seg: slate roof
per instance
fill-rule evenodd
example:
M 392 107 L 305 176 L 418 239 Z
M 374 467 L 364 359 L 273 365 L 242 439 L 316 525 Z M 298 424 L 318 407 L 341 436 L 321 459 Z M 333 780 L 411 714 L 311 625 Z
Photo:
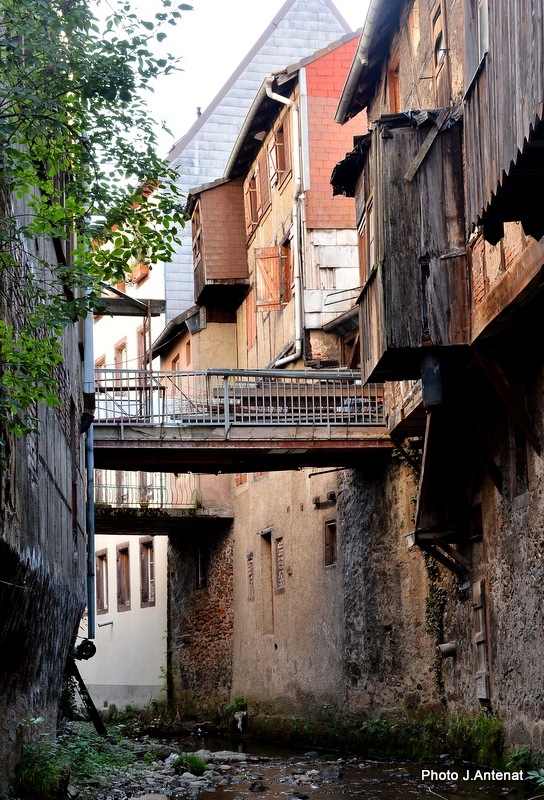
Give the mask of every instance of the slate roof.
M 222 176 L 229 156 L 243 122 L 253 100 L 266 76 L 310 55 L 350 32 L 349 26 L 331 0 L 287 0 L 236 70 L 192 127 L 172 148 L 169 155 L 170 162 L 179 169 L 180 187 L 186 194 L 190 188 L 215 180 Z M 182 234 L 182 244 L 171 263 L 165 265 L 165 294 L 167 302 L 166 321 L 180 314 L 193 304 L 193 272 L 190 225 Z

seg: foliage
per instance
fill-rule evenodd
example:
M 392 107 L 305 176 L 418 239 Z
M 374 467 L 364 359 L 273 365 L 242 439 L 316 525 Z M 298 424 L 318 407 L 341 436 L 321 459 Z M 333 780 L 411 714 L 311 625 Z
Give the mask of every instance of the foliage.
M 205 761 L 195 754 L 189 753 L 181 753 L 172 763 L 173 768 L 178 772 L 187 771 L 196 776 L 202 775 L 207 769 L 207 765 Z
M 431 554 L 424 552 L 423 556 L 429 583 L 428 594 L 425 600 L 425 609 L 426 631 L 434 639 L 436 650 L 433 666 L 433 672 L 436 686 L 440 699 L 445 703 L 445 688 L 442 670 L 442 656 L 437 646 L 443 642 L 444 634 L 444 614 L 447 602 L 447 592 L 440 584 L 440 572 L 437 562 Z
M 15 790 L 18 798 L 22 800 L 55 800 L 63 795 L 67 782 L 68 772 L 66 763 L 59 755 L 57 743 L 49 740 L 48 733 L 42 729 L 44 721 L 42 717 L 34 718 L 23 718 L 20 728 L 23 736 L 23 750 L 22 757 L 16 772 Z
M 3 310 L 0 325 L 0 420 L 6 429 L 18 435 L 36 428 L 36 402 L 57 403 L 55 369 L 61 359 L 60 335 L 65 327 L 100 306 L 100 282 L 120 282 L 139 261 L 151 265 L 170 259 L 184 220 L 175 174 L 155 152 L 156 132 L 140 94 L 158 77 L 179 68 L 174 57 L 157 58 L 152 51 L 153 43 L 167 37 L 163 29 L 177 22 L 188 5 L 162 0 L 163 10 L 151 20 L 138 20 L 127 0 L 119 0 L 101 32 L 85 0 L 0 0 L 0 247 L 0 301 Z
M 529 770 L 527 773 L 527 778 L 536 782 L 536 783 L 539 788 L 544 788 L 544 768 L 542 768 L 537 771 L 535 770 Z
M 67 722 L 55 741 L 51 741 L 47 733 L 41 731 L 43 719 L 24 719 L 22 727 L 25 732 L 27 741 L 23 746 L 23 756 L 17 771 L 14 791 L 18 800 L 55 800 L 65 797 L 68 778 L 75 786 L 99 775 L 106 778 L 120 768 L 128 765 L 136 760 L 135 755 L 114 737 L 106 738 L 99 736 L 88 723 Z M 119 732 L 112 728 L 113 733 Z
M 544 754 L 528 745 L 522 745 L 508 748 L 506 764 L 509 770 L 537 770 L 544 767 Z
M 75 679 L 71 676 L 65 674 L 63 678 L 59 706 L 59 720 L 71 720 L 82 719 L 77 707 L 76 692 L 76 686 Z

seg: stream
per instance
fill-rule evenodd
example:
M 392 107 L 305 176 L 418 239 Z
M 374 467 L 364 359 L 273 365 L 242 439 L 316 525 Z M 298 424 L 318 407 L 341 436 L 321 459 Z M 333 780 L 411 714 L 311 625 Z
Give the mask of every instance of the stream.
M 368 800 L 395 800 L 407 798 L 418 800 L 432 800 L 437 797 L 447 800 L 470 800 L 478 798 L 524 800 L 543 795 L 533 784 L 520 778 L 521 772 L 512 773 L 519 779 L 509 780 L 500 772 L 466 762 L 454 761 L 444 754 L 432 763 L 370 759 L 354 755 L 341 757 L 306 748 L 292 749 L 264 742 L 215 740 L 207 737 L 194 744 L 193 751 L 209 764 L 207 773 L 200 777 L 176 771 L 172 765 L 180 750 L 189 751 L 188 742 L 183 742 L 181 747 L 172 740 L 147 740 L 140 743 L 139 761 L 121 771 L 105 785 L 90 785 L 73 796 L 85 800 L 123 800 L 128 797 L 149 800 L 345 800 L 350 797 L 359 797 Z M 157 760 L 150 764 L 143 761 L 142 754 L 153 748 Z

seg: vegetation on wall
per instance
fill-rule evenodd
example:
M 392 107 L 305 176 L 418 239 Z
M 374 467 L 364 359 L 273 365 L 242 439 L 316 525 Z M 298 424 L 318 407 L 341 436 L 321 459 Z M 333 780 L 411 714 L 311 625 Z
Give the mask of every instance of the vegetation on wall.
M 151 265 L 170 259 L 184 220 L 175 174 L 155 152 L 156 129 L 141 95 L 156 78 L 177 69 L 177 59 L 169 55 L 159 59 L 153 52 L 154 43 L 165 40 L 170 25 L 175 25 L 190 6 L 162 0 L 162 10 L 150 20 L 139 20 L 128 1 L 118 0 L 113 13 L 101 31 L 85 0 L 0 0 L 0 303 L 4 311 L 11 308 L 15 312 L 0 319 L 0 421 L 6 430 L 19 434 L 36 428 L 35 403 L 57 404 L 55 369 L 61 359 L 60 335 L 66 326 L 100 307 L 100 282 L 120 282 L 137 262 Z

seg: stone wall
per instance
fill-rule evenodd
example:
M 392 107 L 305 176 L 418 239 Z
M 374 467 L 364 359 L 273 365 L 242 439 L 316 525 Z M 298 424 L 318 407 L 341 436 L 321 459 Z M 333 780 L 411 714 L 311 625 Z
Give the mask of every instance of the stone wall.
M 187 710 L 191 709 L 194 700 L 200 708 L 218 710 L 229 698 L 232 676 L 233 590 L 233 541 L 229 533 L 212 535 L 204 533 L 191 541 L 172 539 L 170 549 L 170 642 L 172 675 L 174 686 L 174 702 Z
M 422 555 L 416 548 L 408 549 L 404 535 L 411 529 L 416 489 L 410 471 L 390 457 L 382 458 L 365 469 L 344 472 L 338 506 L 344 542 L 343 607 L 344 641 L 343 652 L 347 710 L 375 716 L 386 710 L 401 710 L 408 701 L 411 705 L 435 703 L 438 697 L 433 671 L 435 648 L 432 638 L 425 630 L 425 599 L 429 588 Z
M 75 325 L 65 331 L 62 343 L 64 358 L 57 375 L 60 406 L 52 409 L 40 405 L 36 410 L 39 432 L 17 438 L 5 431 L 0 434 L 7 442 L 1 451 L 3 462 L 0 468 L 0 653 L 0 683 L 3 688 L 0 704 L 0 794 L 6 791 L 19 757 L 23 738 L 21 724 L 24 717 L 44 717 L 43 729 L 54 735 L 64 666 L 85 604 L 86 559 L 83 442 L 79 430 L 81 412 L 80 391 L 81 358 L 78 346 L 78 331 Z M 5 274 L 2 278 L 0 317 L 17 325 L 23 317 L 26 301 L 17 291 L 21 281 Z M 47 243 L 39 241 L 40 257 L 53 260 L 54 254 Z

